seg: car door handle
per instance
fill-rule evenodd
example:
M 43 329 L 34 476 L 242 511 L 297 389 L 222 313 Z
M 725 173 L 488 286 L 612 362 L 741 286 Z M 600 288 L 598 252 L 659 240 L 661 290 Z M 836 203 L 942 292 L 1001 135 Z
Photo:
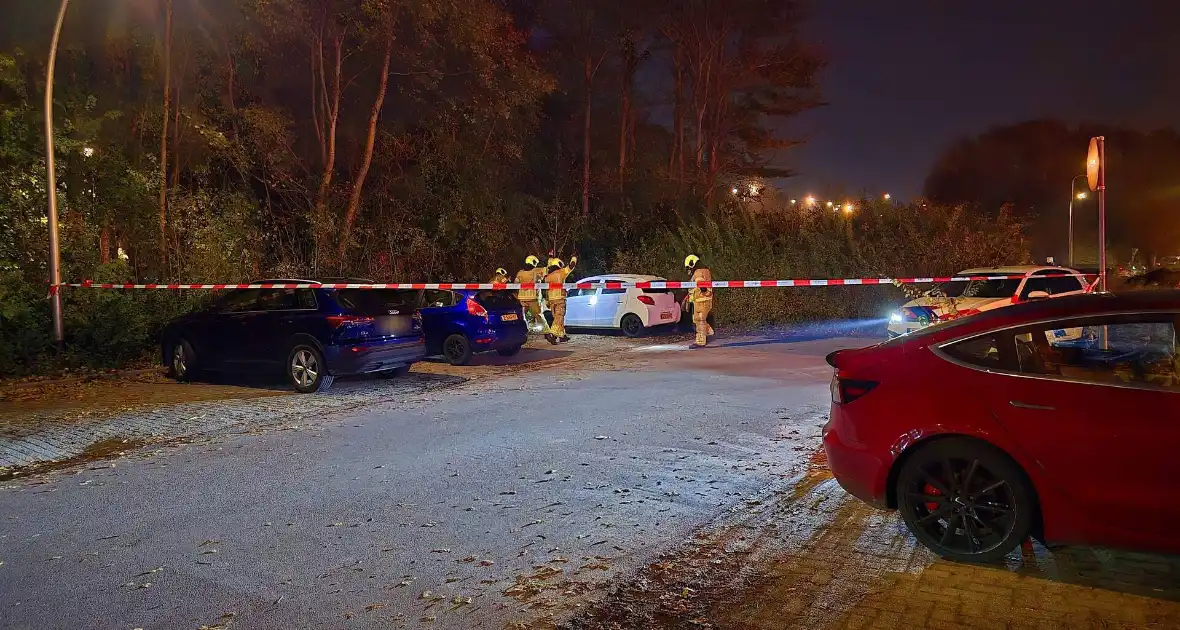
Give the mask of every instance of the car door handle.
M 1014 407 L 1019 408 L 1032 410 L 1055 411 L 1055 407 L 1032 404 L 1010 399 L 1009 404 Z

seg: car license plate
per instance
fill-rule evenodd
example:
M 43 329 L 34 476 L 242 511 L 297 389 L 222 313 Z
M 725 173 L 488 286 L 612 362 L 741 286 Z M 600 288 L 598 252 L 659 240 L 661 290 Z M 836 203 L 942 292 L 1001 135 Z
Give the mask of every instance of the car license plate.
M 515 321 L 519 319 L 519 315 L 515 313 L 505 314 L 501 315 L 501 321 Z
M 671 320 L 673 317 L 673 313 L 669 312 L 665 312 L 660 314 L 660 319 L 663 320 Z

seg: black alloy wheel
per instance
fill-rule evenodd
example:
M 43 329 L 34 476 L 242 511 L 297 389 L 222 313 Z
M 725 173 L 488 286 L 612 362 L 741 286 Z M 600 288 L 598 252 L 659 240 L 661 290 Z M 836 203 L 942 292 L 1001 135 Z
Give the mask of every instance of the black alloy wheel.
M 633 313 L 628 313 L 621 318 L 620 327 L 624 335 L 628 337 L 633 338 L 640 336 L 644 330 L 643 322 L 639 316 Z
M 445 339 L 443 343 L 443 357 L 452 365 L 458 366 L 467 365 L 471 360 L 473 355 L 473 351 L 470 343 L 465 336 L 458 334 L 453 334 Z
M 1004 557 L 1028 538 L 1034 521 L 1035 499 L 1023 470 L 1005 454 L 984 443 L 958 438 L 946 438 L 921 447 L 904 463 L 897 482 L 898 507 L 908 528 L 920 542 L 942 557 L 966 562 L 991 562 Z

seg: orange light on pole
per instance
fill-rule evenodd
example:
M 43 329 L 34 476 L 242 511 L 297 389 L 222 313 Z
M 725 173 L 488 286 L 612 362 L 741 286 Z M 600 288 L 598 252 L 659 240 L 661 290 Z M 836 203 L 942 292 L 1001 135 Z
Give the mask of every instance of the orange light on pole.
M 1087 156 L 1086 169 L 1087 179 L 1090 189 L 1098 193 L 1099 224 L 1098 228 L 1099 248 L 1099 291 L 1105 291 L 1107 287 L 1106 254 L 1105 188 L 1105 143 L 1103 135 L 1091 138 Z

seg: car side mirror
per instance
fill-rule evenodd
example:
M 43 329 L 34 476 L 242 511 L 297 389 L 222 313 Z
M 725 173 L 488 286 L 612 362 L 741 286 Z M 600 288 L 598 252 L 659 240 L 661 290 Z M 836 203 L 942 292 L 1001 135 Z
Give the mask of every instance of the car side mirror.
M 1050 297 L 1049 293 L 1045 291 L 1033 291 L 1028 294 L 1028 299 L 1031 300 L 1042 299 Z

